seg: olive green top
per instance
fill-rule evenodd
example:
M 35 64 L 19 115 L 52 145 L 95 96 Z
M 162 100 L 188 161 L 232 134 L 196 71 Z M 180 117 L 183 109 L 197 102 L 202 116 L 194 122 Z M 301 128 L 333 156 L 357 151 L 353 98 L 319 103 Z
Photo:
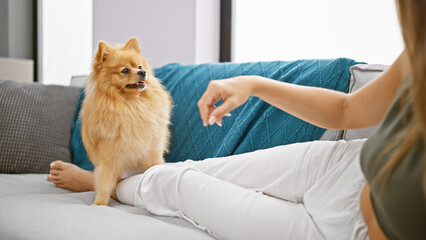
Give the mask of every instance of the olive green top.
M 385 234 L 390 239 L 426 239 L 426 200 L 422 182 L 424 160 L 423 138 L 419 138 L 397 166 L 386 184 L 382 196 L 380 193 L 382 181 L 378 181 L 376 185 L 371 185 L 374 178 L 385 163 L 394 152 L 395 148 L 390 151 L 386 154 L 381 159 L 377 159 L 382 150 L 392 141 L 392 137 L 400 131 L 403 127 L 413 116 L 411 104 L 406 112 L 402 111 L 403 107 L 400 98 L 400 90 L 394 102 L 377 131 L 371 136 L 365 144 L 361 152 L 360 160 L 362 169 L 371 189 L 371 200 L 376 217 L 381 228 Z M 405 81 L 412 81 L 410 78 Z

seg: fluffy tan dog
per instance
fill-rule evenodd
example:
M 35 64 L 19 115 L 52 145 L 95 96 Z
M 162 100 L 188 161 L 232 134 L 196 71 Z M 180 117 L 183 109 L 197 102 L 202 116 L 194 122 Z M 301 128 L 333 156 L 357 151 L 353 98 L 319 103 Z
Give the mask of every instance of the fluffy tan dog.
M 93 205 L 107 205 L 121 175 L 127 170 L 137 169 L 142 172 L 154 165 L 164 163 L 163 154 L 167 150 L 170 133 L 168 127 L 170 121 L 171 97 L 160 82 L 156 79 L 150 66 L 147 61 L 141 54 L 136 38 L 131 38 L 125 45 L 113 48 L 106 43 L 101 41 L 93 64 L 93 70 L 87 84 L 81 113 L 82 121 L 82 140 L 91 161 L 95 167 L 95 183 L 96 195 Z

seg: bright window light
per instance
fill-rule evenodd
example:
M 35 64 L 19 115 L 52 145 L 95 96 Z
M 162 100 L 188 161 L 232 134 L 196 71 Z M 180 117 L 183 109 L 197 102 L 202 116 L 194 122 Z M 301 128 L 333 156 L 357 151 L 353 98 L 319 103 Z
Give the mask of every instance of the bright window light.
M 369 63 L 391 64 L 403 49 L 403 44 L 394 0 L 360 0 L 356 1 L 344 0 L 261 0 L 234 0 L 233 25 L 232 61 L 236 62 L 259 61 L 286 60 L 345 57 Z
M 72 76 L 89 74 L 92 60 L 92 32 L 93 0 L 42 0 L 38 1 L 39 21 L 39 46 L 38 50 L 39 58 L 38 79 L 44 84 L 50 84 L 69 85 Z

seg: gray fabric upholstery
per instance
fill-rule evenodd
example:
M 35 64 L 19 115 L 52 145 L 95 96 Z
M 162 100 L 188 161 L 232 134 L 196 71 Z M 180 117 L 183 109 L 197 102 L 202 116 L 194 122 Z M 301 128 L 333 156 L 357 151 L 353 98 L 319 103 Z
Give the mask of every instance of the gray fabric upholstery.
M 89 77 L 88 75 L 79 75 L 77 76 L 73 76 L 71 77 L 70 86 L 80 87 L 84 87 L 85 86 L 87 81 Z
M 51 183 L 46 180 L 46 174 L 28 174 L 22 175 L 0 174 L 0 229 L 0 239 L 5 240 L 14 239 L 51 240 L 73 240 L 78 239 L 82 240 L 135 239 L 177 240 L 198 239 L 210 240 L 214 238 L 182 219 L 176 218 L 154 216 L 141 207 L 133 207 L 111 200 L 109 206 L 91 206 L 94 196 L 94 192 L 75 193 L 57 188 Z
M 0 174 L 0 198 L 10 197 L 14 196 L 32 194 L 59 194 L 70 193 L 70 191 L 55 187 L 55 185 L 47 181 L 47 174 Z
M 356 91 L 372 80 L 383 72 L 388 67 L 387 65 L 373 64 L 358 64 L 350 67 L 351 75 L 350 84 L 349 88 L 349 92 L 352 93 Z M 377 126 L 369 128 L 350 130 L 343 130 L 343 139 L 347 140 L 367 138 L 377 129 Z M 361 118 L 364 116 L 358 116 Z
M 341 130 L 337 130 L 327 129 L 321 137 L 320 140 L 327 141 L 334 141 L 341 140 L 342 138 L 343 131 Z
M 60 159 L 66 162 L 71 162 L 70 150 L 71 130 L 71 125 L 80 89 L 71 87 L 47 85 L 0 80 L 0 169 L 0 173 L 47 173 L 49 170 L 49 165 L 51 161 Z

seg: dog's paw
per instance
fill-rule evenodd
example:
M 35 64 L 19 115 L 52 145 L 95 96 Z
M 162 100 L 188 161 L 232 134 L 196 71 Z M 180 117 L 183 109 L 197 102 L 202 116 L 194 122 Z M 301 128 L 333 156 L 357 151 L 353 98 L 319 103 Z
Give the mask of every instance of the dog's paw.
M 108 201 L 95 200 L 91 205 L 94 206 L 106 206 L 108 205 Z

